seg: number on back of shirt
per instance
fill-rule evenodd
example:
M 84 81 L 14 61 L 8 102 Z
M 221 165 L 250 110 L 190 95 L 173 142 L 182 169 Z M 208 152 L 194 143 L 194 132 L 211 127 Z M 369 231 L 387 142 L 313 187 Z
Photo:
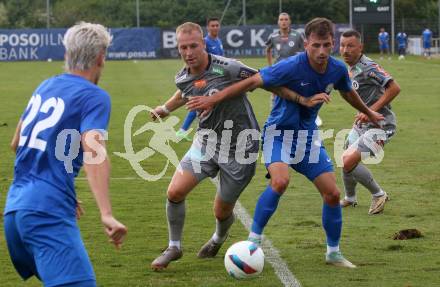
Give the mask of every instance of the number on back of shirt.
M 30 111 L 23 120 L 21 130 L 19 142 L 19 146 L 24 146 L 27 141 L 29 133 L 30 137 L 28 143 L 28 147 L 38 149 L 45 152 L 47 141 L 37 137 L 43 131 L 56 125 L 60 119 L 64 111 L 65 107 L 64 101 L 60 98 L 49 98 L 43 104 L 42 102 L 41 95 L 37 94 L 31 98 L 26 109 Z M 25 136 L 24 132 L 27 126 L 32 123 L 39 113 L 49 114 L 47 113 L 51 112 L 48 117 L 38 121 L 29 132 Z

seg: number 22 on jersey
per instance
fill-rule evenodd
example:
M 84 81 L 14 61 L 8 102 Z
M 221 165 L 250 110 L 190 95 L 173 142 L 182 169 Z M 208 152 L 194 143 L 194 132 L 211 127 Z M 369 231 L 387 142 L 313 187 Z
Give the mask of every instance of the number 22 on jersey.
M 62 116 L 64 111 L 65 107 L 64 101 L 60 98 L 54 98 L 54 97 L 47 99 L 43 104 L 40 94 L 35 94 L 37 95 L 32 96 L 26 109 L 30 111 L 23 120 L 20 133 L 19 146 L 23 146 L 27 143 L 28 136 L 30 133 L 30 138 L 27 145 L 30 148 L 38 149 L 45 152 L 47 141 L 37 137 L 43 131 L 56 125 Z M 51 113 L 48 117 L 41 120 L 34 124 L 33 128 L 25 134 L 24 132 L 26 128 L 32 123 L 39 113 L 47 114 L 52 109 Z

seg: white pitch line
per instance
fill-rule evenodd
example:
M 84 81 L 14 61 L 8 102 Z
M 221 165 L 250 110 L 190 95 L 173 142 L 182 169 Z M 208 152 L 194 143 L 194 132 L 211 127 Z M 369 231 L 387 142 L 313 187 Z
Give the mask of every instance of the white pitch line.
M 269 239 L 263 236 L 262 245 L 265 254 L 265 258 L 272 266 L 276 274 L 284 286 L 289 287 L 301 287 L 301 284 L 289 269 L 287 265 L 281 257 L 279 252 L 273 245 Z M 238 200 L 234 209 L 234 213 L 236 216 L 242 223 L 248 231 L 251 229 L 252 220 L 247 211 L 241 204 Z
M 277 276 L 285 287 L 301 287 L 300 283 L 289 269 L 287 265 L 281 257 L 279 252 L 273 245 L 270 240 L 263 236 L 262 241 L 262 247 L 264 251 L 265 258 L 272 266 Z M 252 220 L 247 210 L 243 207 L 239 201 L 237 201 L 234 208 L 234 214 L 241 222 L 248 231 L 251 231 Z M 210 178 L 211 181 L 216 187 L 218 190 L 220 184 L 218 175 L 214 178 Z

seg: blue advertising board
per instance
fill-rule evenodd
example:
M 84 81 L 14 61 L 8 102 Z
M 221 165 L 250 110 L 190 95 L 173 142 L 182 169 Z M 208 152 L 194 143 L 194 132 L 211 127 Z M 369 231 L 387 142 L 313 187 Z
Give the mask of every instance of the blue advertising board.
M 111 28 L 110 32 L 113 37 L 112 45 L 108 49 L 107 59 L 115 60 L 166 58 L 175 58 L 179 56 L 177 49 L 177 43 L 174 29 L 163 29 L 148 27 L 146 28 Z M 14 30 L 0 29 L 0 61 L 20 61 L 63 60 L 64 56 L 63 37 L 67 29 L 18 29 Z M 223 26 L 220 34 L 227 57 L 238 58 L 251 56 L 256 57 L 265 55 L 265 43 L 269 35 L 278 29 L 276 25 L 250 25 L 246 26 Z M 339 49 L 339 34 L 349 28 L 348 24 L 336 24 L 335 53 Z M 298 25 L 292 27 L 302 32 L 305 25 Z
M 67 29 L 20 29 L 14 30 L 4 29 L 0 29 L 0 61 L 33 61 L 38 60 L 63 60 L 64 54 L 63 38 Z M 116 28 L 109 30 L 113 37 L 112 45 L 108 49 L 107 59 L 139 59 L 156 58 L 160 56 L 161 40 L 161 30 L 157 28 Z
M 0 29 L 0 61 L 28 61 L 54 59 L 58 59 L 62 60 L 64 55 L 64 48 L 62 43 L 64 32 L 65 34 L 66 29 L 22 29 L 12 30 Z

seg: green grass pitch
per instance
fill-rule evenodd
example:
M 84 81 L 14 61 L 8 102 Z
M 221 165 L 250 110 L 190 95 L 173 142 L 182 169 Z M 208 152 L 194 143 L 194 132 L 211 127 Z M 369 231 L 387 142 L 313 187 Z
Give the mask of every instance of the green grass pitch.
M 359 266 L 356 270 L 340 269 L 324 265 L 325 239 L 321 224 L 321 198 L 310 182 L 292 171 L 291 183 L 265 233 L 272 241 L 291 270 L 304 286 L 328 287 L 341 286 L 347 287 L 378 286 L 394 287 L 440 286 L 440 152 L 440 61 L 409 57 L 406 61 L 384 60 L 380 62 L 401 85 L 402 92 L 392 105 L 398 119 L 397 133 L 385 150 L 385 157 L 382 163 L 370 167 L 377 180 L 391 197 L 382 215 L 368 216 L 369 194 L 363 187 L 358 192 L 359 206 L 343 210 L 344 223 L 341 247 L 346 257 Z M 187 215 L 183 238 L 184 258 L 172 263 L 166 271 L 157 274 L 149 269 L 150 263 L 167 244 L 167 228 L 164 207 L 167 187 L 174 168 L 170 167 L 163 178 L 155 182 L 149 182 L 139 179 L 128 162 L 112 152 L 124 152 L 123 127 L 127 113 L 134 105 L 147 105 L 151 107 L 161 104 L 174 92 L 174 75 L 183 64 L 177 60 L 156 61 L 134 61 L 107 62 L 100 85 L 112 96 L 112 115 L 109 130 L 108 148 L 112 163 L 111 193 L 115 216 L 129 227 L 129 235 L 121 251 L 116 251 L 107 241 L 100 223 L 97 208 L 82 173 L 76 183 L 78 197 L 84 202 L 86 213 L 79 222 L 83 238 L 93 264 L 99 286 L 282 286 L 271 267 L 267 262 L 263 274 L 254 280 L 236 281 L 227 275 L 223 266 L 223 256 L 228 246 L 247 237 L 247 232 L 238 220 L 233 226 L 230 237 L 216 259 L 200 260 L 196 257 L 197 250 L 212 234 L 215 222 L 212 211 L 214 187 L 209 181 L 203 183 L 187 198 Z M 34 89 L 43 79 L 62 71 L 62 62 L 0 63 L 0 205 L 3 209 L 7 191 L 12 179 L 14 154 L 8 148 L 16 123 Z M 337 93 L 332 93 L 332 102 L 321 109 L 320 115 L 324 121 L 323 130 L 350 128 L 355 112 Z M 3 224 L 0 222 L 0 286 L 41 286 L 35 278 L 24 284 L 14 270 L 9 258 L 3 233 Z M 257 197 L 267 184 L 264 178 L 265 170 L 260 162 L 256 175 L 239 200 L 252 215 Z M 264 123 L 269 111 L 269 94 L 261 89 L 249 95 L 260 124 Z M 424 238 L 404 241 L 394 241 L 391 237 L 397 230 L 417 227 L 423 234 Z M 144 169 L 152 173 L 159 172 L 165 164 L 165 157 L 155 155 L 142 162 Z M 135 151 L 142 149 L 149 142 L 147 134 L 133 139 Z M 191 144 L 185 142 L 172 145 L 180 158 Z M 137 115 L 134 127 L 138 128 L 149 120 L 146 113 Z M 243 59 L 252 67 L 264 67 L 264 59 Z M 325 140 L 329 154 L 333 154 L 333 140 Z M 174 113 L 183 120 L 186 111 L 182 109 Z M 338 185 L 342 189 L 339 167 L 337 171 Z

